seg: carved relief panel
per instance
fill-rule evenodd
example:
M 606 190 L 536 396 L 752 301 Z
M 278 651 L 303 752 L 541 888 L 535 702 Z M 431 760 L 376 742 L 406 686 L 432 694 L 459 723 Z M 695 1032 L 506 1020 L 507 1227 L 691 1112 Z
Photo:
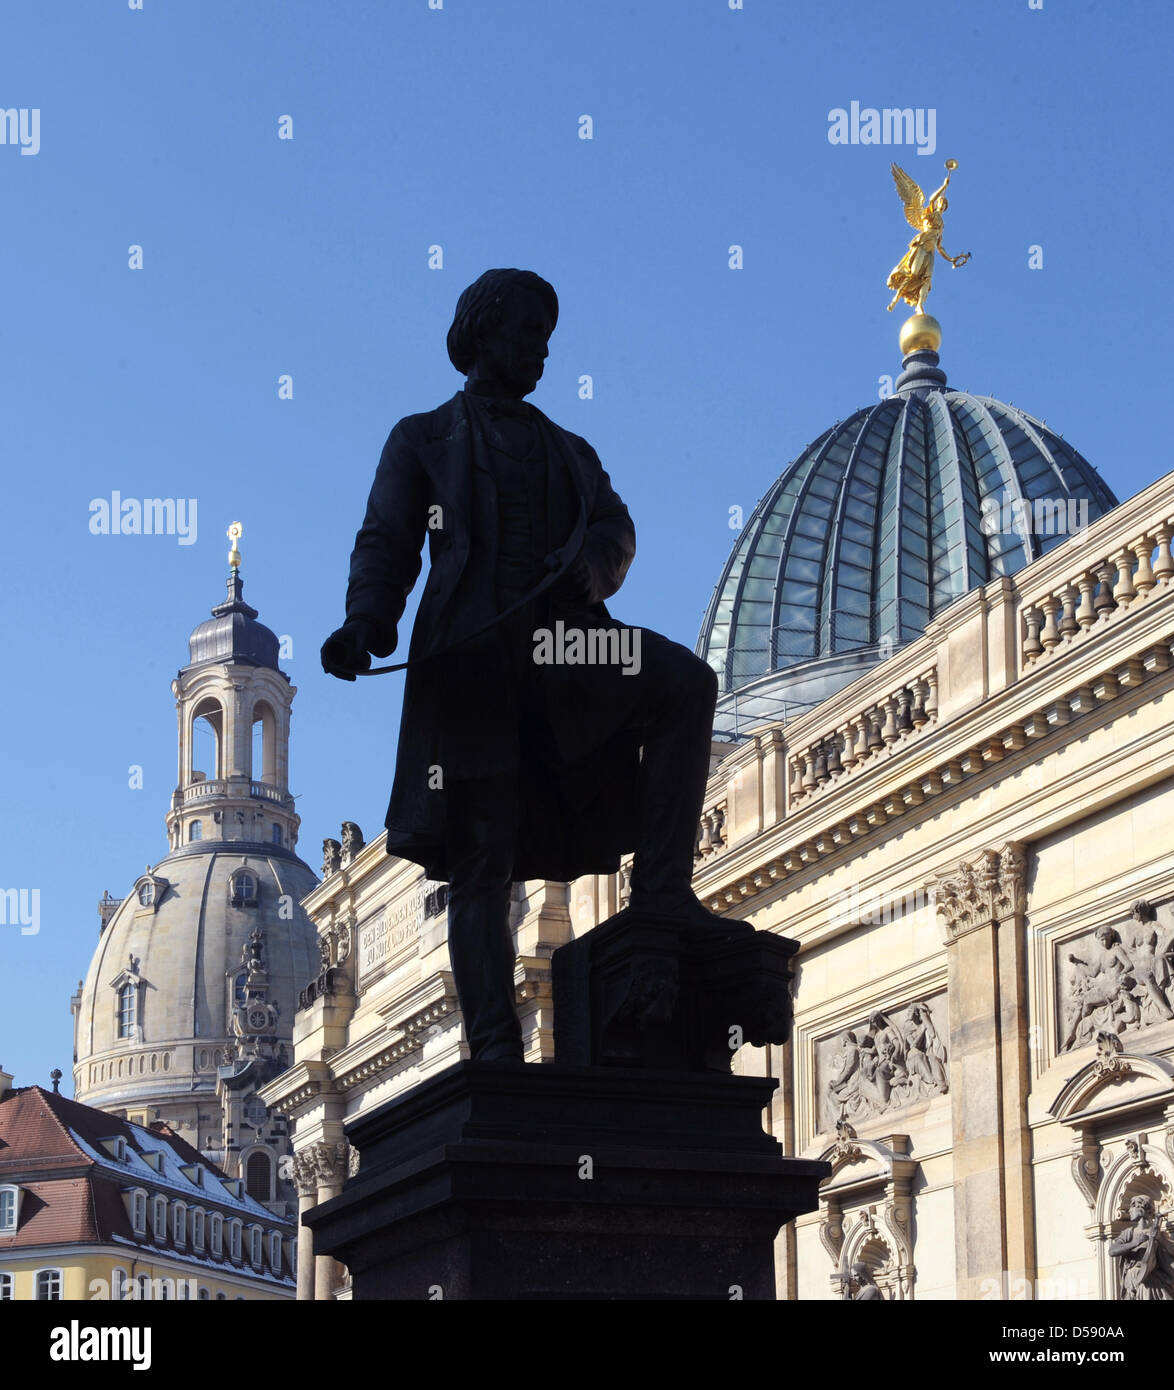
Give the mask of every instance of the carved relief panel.
M 1090 1044 L 1102 1033 L 1125 1035 L 1174 1019 L 1174 916 L 1169 905 L 1157 907 L 1142 899 L 1134 904 L 1129 916 L 1099 925 L 1082 936 L 1057 944 L 1055 962 L 1058 1052 L 1070 1052 Z
M 949 1091 L 947 998 L 943 992 L 929 999 L 916 1000 L 898 1008 L 875 1010 L 861 1022 L 818 1041 L 815 1046 L 815 1091 L 820 1131 L 829 1132 L 845 1121 L 857 1121 L 899 1110 L 905 1106 Z

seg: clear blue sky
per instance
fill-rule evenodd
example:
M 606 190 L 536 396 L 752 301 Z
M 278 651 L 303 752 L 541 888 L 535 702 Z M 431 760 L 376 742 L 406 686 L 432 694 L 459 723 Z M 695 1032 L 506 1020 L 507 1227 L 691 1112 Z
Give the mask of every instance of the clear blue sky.
M 317 647 L 342 617 L 347 558 L 384 437 L 399 417 L 440 404 L 460 385 L 442 346 L 458 292 L 489 265 L 532 267 L 556 285 L 562 313 L 536 404 L 594 444 L 636 520 L 640 554 L 612 611 L 691 644 L 731 541 L 729 507 L 750 508 L 791 458 L 828 425 L 876 398 L 878 376 L 900 369 L 885 279 L 909 238 L 887 168 L 895 157 L 929 189 L 956 157 L 946 249 L 974 253 L 960 272 L 940 265 L 930 306 L 946 330 L 942 358 L 953 384 L 1011 400 L 1064 432 L 1124 498 L 1169 469 L 1170 151 L 1166 114 L 1174 8 L 1164 1 L 940 0 L 931 6 L 710 0 L 443 0 L 238 0 L 5 2 L 1 8 L 0 107 L 40 111 L 40 151 L 0 145 L 3 234 L 0 389 L 5 515 L 3 823 L 0 888 L 40 889 L 40 933 L 0 925 L 0 1061 L 23 1085 L 71 1065 L 69 997 L 97 942 L 96 902 L 105 887 L 117 896 L 166 851 L 163 817 L 177 775 L 171 678 L 187 658 L 186 636 L 224 592 L 227 523 L 242 520 L 246 595 L 272 629 L 293 639 L 292 789 L 300 796 L 303 856 L 317 868 L 321 840 L 346 818 L 379 832 L 392 773 L 400 677 L 343 685 L 320 673 Z M 89 534 L 89 502 L 112 493 L 198 499 L 198 541 Z M 828 143 L 828 111 L 851 104 L 934 109 L 937 151 Z M 293 375 L 294 400 L 277 399 L 280 374 Z M 580 374 L 594 377 L 595 399 L 578 399 Z M 128 789 L 129 765 L 144 767 L 144 789 Z M 727 267 L 730 244 L 744 247 L 744 269 Z M 444 269 L 428 269 L 430 245 L 444 247 Z M 143 270 L 128 269 L 130 245 L 143 246 Z M 278 140 L 280 116 L 293 116 L 293 140 Z M 1028 270 L 1029 246 L 1043 247 L 1043 269 Z

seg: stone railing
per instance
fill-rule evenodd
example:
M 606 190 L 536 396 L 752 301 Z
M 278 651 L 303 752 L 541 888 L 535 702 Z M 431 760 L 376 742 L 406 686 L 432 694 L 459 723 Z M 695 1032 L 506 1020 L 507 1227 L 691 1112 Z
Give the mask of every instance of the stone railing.
M 1021 673 L 1056 649 L 1084 639 L 1085 634 L 1117 621 L 1121 614 L 1145 599 L 1152 591 L 1167 588 L 1174 577 L 1174 514 L 1170 503 L 1171 479 L 1168 475 L 1127 500 L 1035 562 L 1016 581 L 1019 598 L 1019 657 Z
M 867 762 L 897 742 L 915 733 L 936 719 L 938 707 L 936 665 L 916 674 L 904 674 L 886 696 L 839 718 L 815 738 L 803 735 L 799 727 L 795 732 L 801 734 L 788 757 L 788 797 L 792 807 L 825 784 Z
M 211 796 L 224 796 L 227 792 L 227 781 L 216 779 L 194 783 L 182 789 L 182 797 L 184 802 L 191 801 Z
M 695 865 L 700 866 L 720 853 L 726 848 L 727 842 L 725 831 L 728 806 L 727 799 L 724 795 L 716 803 L 703 809 L 699 822 L 695 844 L 694 859 Z
M 1172 518 L 1125 541 L 1101 558 L 1082 565 L 1061 584 L 1023 604 L 1022 657 L 1025 668 L 1044 654 L 1100 623 L 1158 586 L 1168 584 L 1174 573 L 1174 557 L 1171 552 L 1174 523 Z
M 282 793 L 275 787 L 267 783 L 253 781 L 250 785 L 250 797 L 280 802 L 285 799 Z

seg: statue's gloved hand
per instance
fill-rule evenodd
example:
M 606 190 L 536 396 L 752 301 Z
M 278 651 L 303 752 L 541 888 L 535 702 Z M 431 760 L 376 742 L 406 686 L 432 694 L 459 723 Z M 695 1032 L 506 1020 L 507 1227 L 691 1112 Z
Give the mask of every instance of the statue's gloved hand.
M 370 669 L 372 653 L 379 656 L 389 655 L 396 649 L 397 635 L 394 628 L 390 634 L 377 632 L 373 624 L 363 619 L 351 619 L 331 635 L 322 646 L 320 656 L 323 670 L 341 679 L 355 681 L 356 673 Z

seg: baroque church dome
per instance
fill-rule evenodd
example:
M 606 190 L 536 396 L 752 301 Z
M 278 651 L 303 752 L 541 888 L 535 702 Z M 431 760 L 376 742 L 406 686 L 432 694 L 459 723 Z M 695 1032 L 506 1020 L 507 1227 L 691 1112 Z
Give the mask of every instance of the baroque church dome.
M 949 388 L 935 350 L 909 352 L 892 394 L 825 431 L 789 464 L 759 503 L 735 543 L 705 614 L 696 649 L 720 677 L 716 732 L 736 737 L 751 725 L 800 715 L 917 636 L 946 606 L 969 590 L 1019 570 L 1115 506 L 1117 500 L 1091 464 L 1047 425 L 1008 403 Z
M 244 601 L 236 549 L 226 599 L 190 636 L 190 660 L 172 683 L 179 728 L 179 777 L 166 818 L 170 851 L 135 880 L 122 900 L 106 895 L 99 905 L 100 936 L 88 973 L 72 1003 L 75 1022 L 75 1092 L 78 1100 L 143 1124 L 163 1118 L 190 1143 L 248 1181 L 250 1193 L 279 1209 L 294 1197 L 278 1174 L 277 1160 L 287 1148 L 284 1120 L 269 1115 L 254 1092 L 292 1061 L 293 1020 L 299 991 L 318 971 L 317 933 L 300 904 L 319 880 L 296 853 L 299 819 L 287 782 L 290 712 L 295 689 L 277 664 L 278 640 Z

